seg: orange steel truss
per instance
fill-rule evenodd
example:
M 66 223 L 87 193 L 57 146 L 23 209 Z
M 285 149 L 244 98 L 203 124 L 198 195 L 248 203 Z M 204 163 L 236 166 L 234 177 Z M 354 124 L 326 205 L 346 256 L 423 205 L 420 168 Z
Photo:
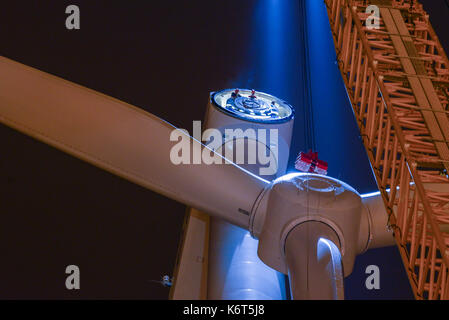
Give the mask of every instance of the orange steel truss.
M 366 1 L 344 0 L 325 0 L 340 68 L 367 153 L 389 216 L 389 225 L 392 229 L 416 299 L 449 299 L 449 87 L 449 64 L 448 59 L 429 21 L 429 17 L 417 1 L 409 0 L 378 0 Z M 366 27 L 366 20 L 372 15 L 365 13 L 368 5 L 377 5 L 380 12 L 379 29 Z

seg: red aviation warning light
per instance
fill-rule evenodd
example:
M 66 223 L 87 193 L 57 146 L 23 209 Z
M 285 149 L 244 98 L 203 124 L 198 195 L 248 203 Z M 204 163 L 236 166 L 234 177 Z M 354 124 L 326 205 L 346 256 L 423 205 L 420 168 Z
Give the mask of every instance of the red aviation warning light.
M 300 171 L 320 174 L 323 175 L 327 175 L 328 163 L 324 161 L 318 159 L 318 152 L 312 152 L 312 150 L 308 150 L 310 151 L 306 153 L 300 152 L 295 162 L 295 168 Z
M 249 98 L 256 99 L 255 91 L 253 88 L 251 91 L 251 96 L 250 94 Z

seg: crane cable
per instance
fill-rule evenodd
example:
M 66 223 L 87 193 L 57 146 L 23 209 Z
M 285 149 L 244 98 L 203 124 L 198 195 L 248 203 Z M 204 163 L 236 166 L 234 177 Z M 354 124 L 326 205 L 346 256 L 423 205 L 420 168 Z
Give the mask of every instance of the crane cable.
M 299 0 L 300 20 L 303 24 L 300 24 L 300 32 L 301 42 L 303 45 L 302 65 L 303 75 L 303 105 L 304 127 L 304 132 L 305 146 L 307 150 L 316 151 L 315 129 L 314 125 L 313 108 L 313 104 L 311 88 L 310 58 L 309 51 L 308 23 L 306 9 L 306 0 Z M 306 248 L 307 269 L 306 286 L 308 292 L 309 290 L 309 247 L 308 244 Z M 306 183 L 307 211 L 306 215 L 307 215 L 306 221 L 310 221 L 309 204 L 309 190 L 308 185 L 309 181 L 307 178 Z M 310 237 L 309 224 L 306 223 L 306 233 L 307 243 L 310 243 Z
M 300 31 L 301 39 L 304 46 L 303 53 L 303 59 L 302 63 L 303 71 L 303 102 L 304 130 L 304 135 L 305 139 L 306 149 L 310 149 L 316 151 L 315 129 L 314 125 L 313 106 L 313 100 L 311 86 L 310 60 L 309 51 L 308 23 L 307 19 L 306 6 L 306 0 L 300 0 L 300 17 L 303 22 Z

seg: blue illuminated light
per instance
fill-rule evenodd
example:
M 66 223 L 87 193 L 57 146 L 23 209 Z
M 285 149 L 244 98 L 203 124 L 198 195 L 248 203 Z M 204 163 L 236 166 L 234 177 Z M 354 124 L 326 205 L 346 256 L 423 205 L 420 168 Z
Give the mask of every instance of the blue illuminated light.
M 380 191 L 376 191 L 378 192 L 374 192 L 363 194 L 362 193 L 361 198 L 366 198 L 371 197 L 378 196 L 380 195 Z

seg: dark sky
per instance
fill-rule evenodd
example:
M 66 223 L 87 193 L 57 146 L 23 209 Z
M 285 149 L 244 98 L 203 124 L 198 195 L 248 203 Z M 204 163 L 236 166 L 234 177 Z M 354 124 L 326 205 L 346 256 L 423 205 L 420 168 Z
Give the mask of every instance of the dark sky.
M 178 126 L 191 130 L 192 120 L 203 120 L 209 91 L 236 86 L 253 88 L 271 93 L 290 102 L 297 111 L 292 157 L 305 148 L 303 108 L 305 102 L 303 69 L 304 47 L 298 35 L 302 27 L 299 1 L 293 0 L 274 0 L 96 1 L 27 1 L 2 3 L 0 14 L 0 54 L 138 106 Z M 149 281 L 172 273 L 185 211 L 184 206 L 91 166 L 8 128 L 0 125 L 0 250 L 2 257 L 0 268 L 0 298 L 102 298 L 167 299 L 169 290 Z M 362 192 L 373 191 L 366 161 L 342 87 L 335 78 L 331 89 L 339 97 L 338 108 L 327 110 L 318 106 L 326 103 L 319 90 L 321 59 L 332 59 L 332 50 L 320 55 L 317 51 L 310 59 L 316 77 L 311 77 L 313 104 L 317 108 L 314 129 L 318 149 L 330 163 L 330 174 L 352 184 Z M 395 247 L 370 251 L 357 259 L 353 274 L 346 281 L 346 297 L 352 299 L 372 298 L 383 299 L 412 297 L 397 252 Z M 426 0 L 435 27 L 445 45 L 449 45 L 448 28 L 449 9 L 443 0 Z M 364 270 L 368 264 L 379 264 L 382 272 L 382 290 L 370 293 L 364 287 Z M 81 268 L 81 290 L 74 292 L 65 289 L 65 266 L 75 264 Z M 70 31 L 65 28 L 65 7 L 76 3 L 81 9 L 81 30 Z M 310 23 L 315 29 L 308 30 L 312 46 L 322 46 L 318 33 L 326 34 L 323 21 Z M 319 0 L 308 0 L 310 14 Z

